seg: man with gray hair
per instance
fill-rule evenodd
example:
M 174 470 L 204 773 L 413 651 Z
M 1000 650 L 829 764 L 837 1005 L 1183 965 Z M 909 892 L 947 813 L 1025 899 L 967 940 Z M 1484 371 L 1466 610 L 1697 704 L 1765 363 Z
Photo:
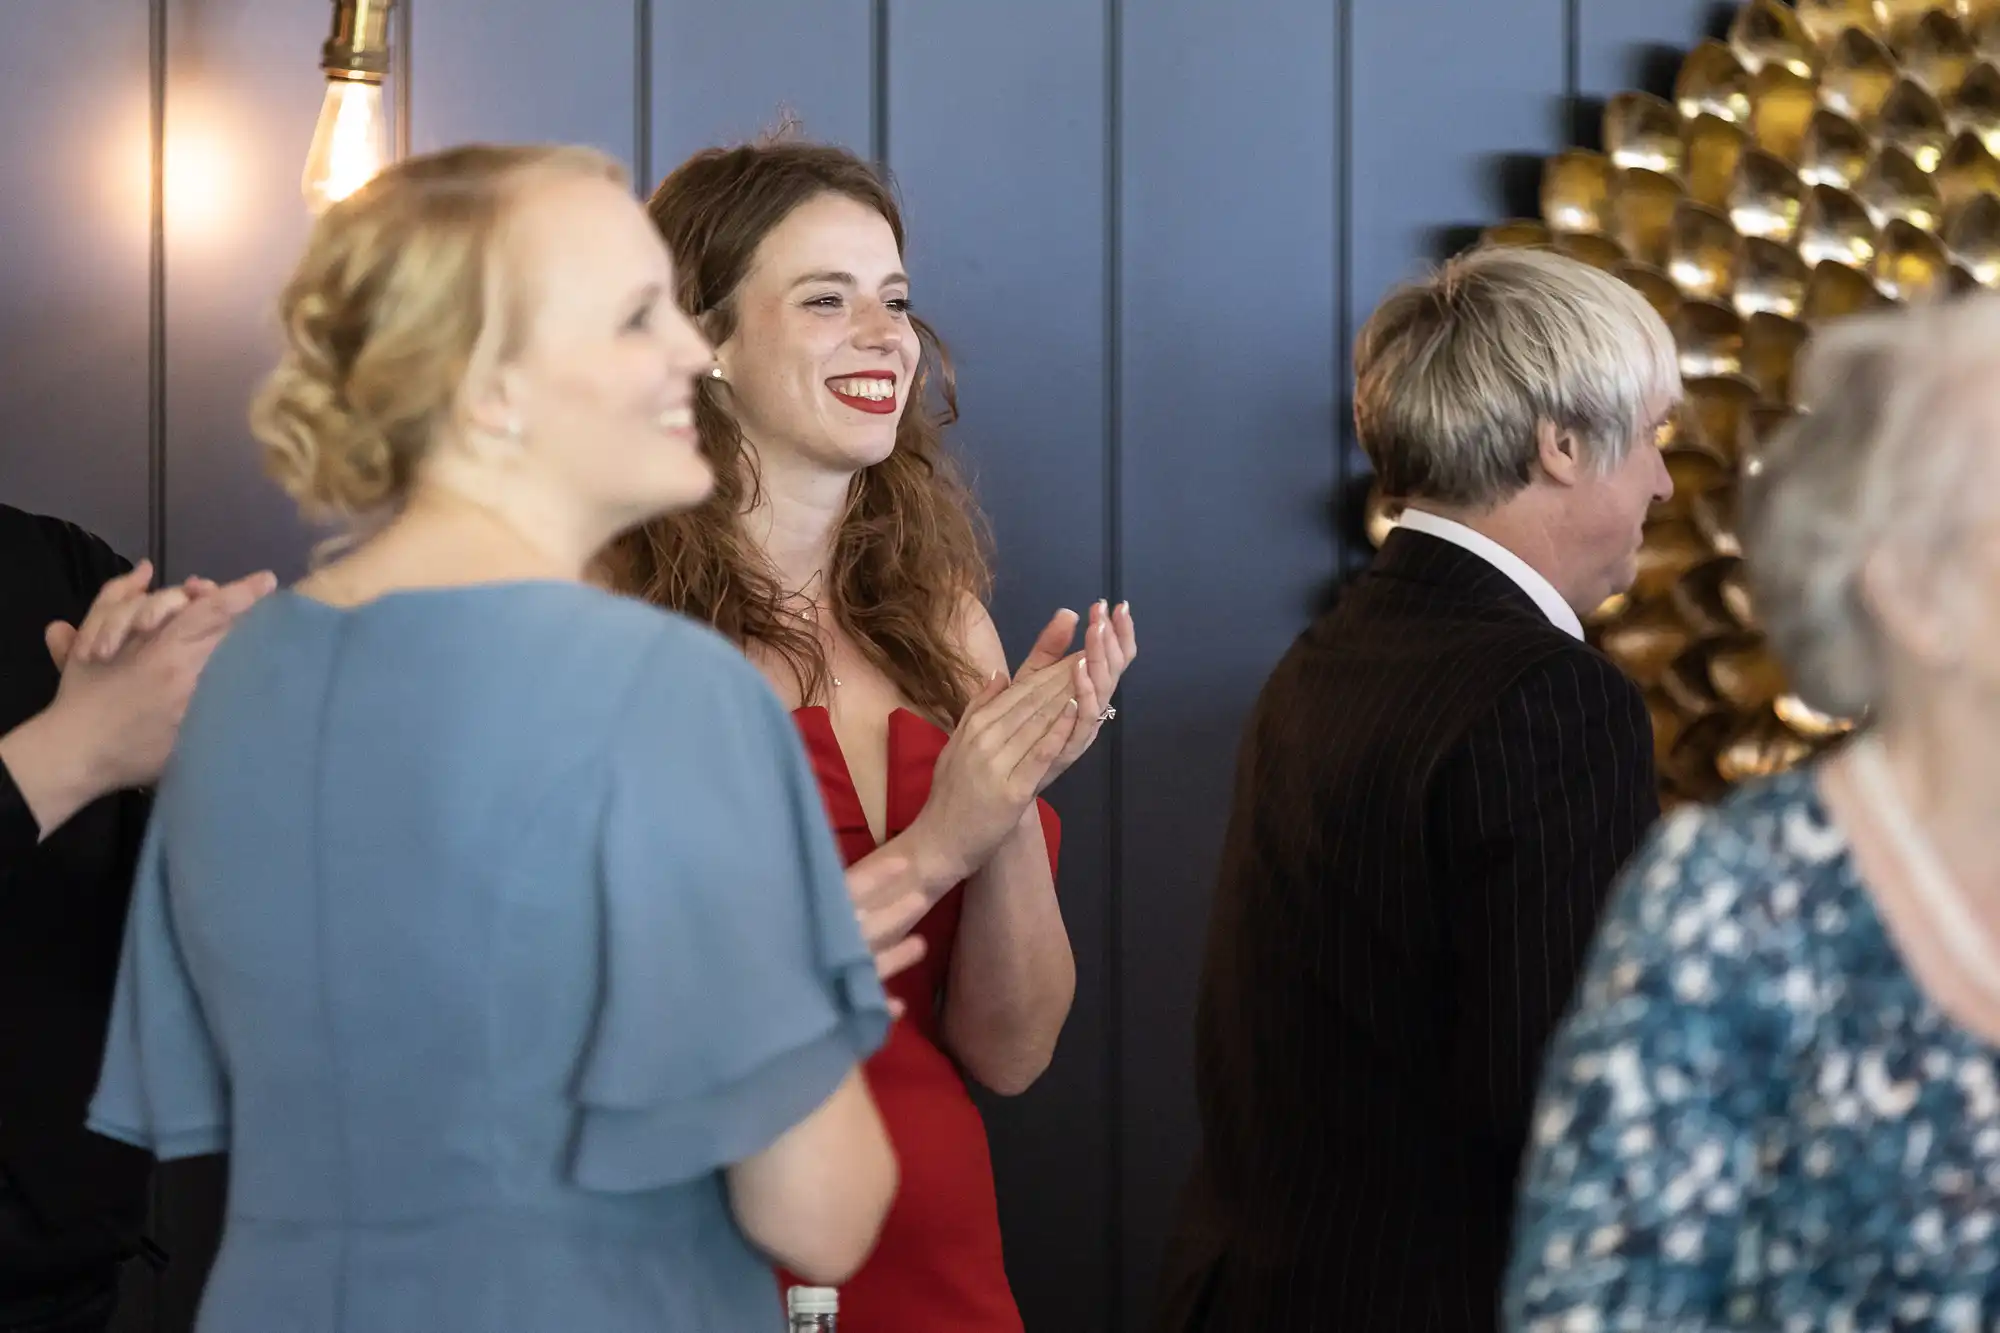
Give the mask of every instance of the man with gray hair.
M 1205 1140 L 1168 1267 L 1165 1329 L 1235 1333 L 1317 1329 L 1380 1333 L 1495 1330 L 1513 1198 L 1544 1046 L 1566 1008 L 1610 882 L 1658 814 L 1650 722 L 1638 689 L 1584 640 L 1581 616 L 1632 582 L 1645 515 L 1672 487 L 1656 444 L 1681 392 L 1671 334 L 1637 292 L 1606 274 L 1549 252 L 1498 249 L 1474 252 L 1389 295 L 1362 330 L 1356 353 L 1356 429 L 1385 490 L 1408 507 L 1372 565 L 1294 645 L 1267 684 L 1246 734 L 1210 929 L 1198 1019 L 1197 1080 Z

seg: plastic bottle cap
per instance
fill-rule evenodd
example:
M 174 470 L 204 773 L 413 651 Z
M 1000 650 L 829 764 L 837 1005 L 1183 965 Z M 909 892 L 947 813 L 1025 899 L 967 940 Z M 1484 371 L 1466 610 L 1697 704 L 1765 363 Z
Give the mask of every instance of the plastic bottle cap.
M 838 1315 L 838 1291 L 832 1288 L 795 1286 L 788 1290 L 788 1313 L 814 1315 L 823 1314 Z

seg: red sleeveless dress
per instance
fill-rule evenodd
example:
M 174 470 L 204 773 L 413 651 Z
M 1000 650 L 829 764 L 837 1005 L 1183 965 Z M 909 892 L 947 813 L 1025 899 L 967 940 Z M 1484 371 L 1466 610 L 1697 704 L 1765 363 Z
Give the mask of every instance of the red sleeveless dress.
M 897 1155 L 901 1183 L 871 1258 L 839 1292 L 842 1333 L 1017 1333 L 1023 1328 L 1005 1273 L 994 1181 L 985 1131 L 962 1074 L 941 1047 L 938 998 L 949 970 L 962 907 L 963 886 L 956 886 L 938 902 L 916 927 L 929 945 L 925 959 L 887 983 L 887 989 L 908 1006 L 883 1046 L 865 1065 L 864 1073 Z M 844 859 L 851 865 L 877 848 L 826 708 L 809 706 L 794 713 Z M 885 833 L 892 839 L 909 827 L 928 797 L 934 766 L 949 737 L 945 732 L 906 709 L 889 716 Z M 1053 869 L 1059 840 L 1059 823 L 1050 805 L 1038 802 Z M 803 1282 L 781 1271 L 781 1288 Z

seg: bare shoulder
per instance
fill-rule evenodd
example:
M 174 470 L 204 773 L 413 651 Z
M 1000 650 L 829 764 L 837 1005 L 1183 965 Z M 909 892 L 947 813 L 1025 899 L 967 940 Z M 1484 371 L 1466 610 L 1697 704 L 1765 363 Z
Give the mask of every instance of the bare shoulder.
M 987 607 L 975 596 L 969 592 L 961 595 L 955 630 L 959 647 L 978 670 L 985 674 L 1008 669 L 1005 648 Z

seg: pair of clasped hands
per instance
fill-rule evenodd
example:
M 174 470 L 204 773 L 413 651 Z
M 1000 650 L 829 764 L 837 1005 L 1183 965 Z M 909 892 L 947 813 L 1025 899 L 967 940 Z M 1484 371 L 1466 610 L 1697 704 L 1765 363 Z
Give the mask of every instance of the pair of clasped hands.
M 848 886 L 881 977 L 887 980 L 923 957 L 924 939 L 910 932 L 943 893 L 984 866 L 1006 838 L 1024 825 L 1038 796 L 1084 755 L 1102 730 L 1119 680 L 1138 652 L 1130 605 L 1098 602 L 1091 608 L 1081 650 L 1070 651 L 1080 618 L 1070 609 L 1056 613 L 1014 675 L 996 672 L 968 704 L 936 764 L 928 800 L 907 831 L 848 869 Z
M 154 568 L 143 560 L 129 572 L 105 582 L 79 626 L 57 621 L 46 628 L 46 645 L 60 676 L 56 698 L 44 709 L 5 738 L 5 758 L 45 837 L 98 795 L 154 783 L 166 763 L 195 683 L 211 652 L 240 615 L 275 587 L 275 576 L 265 571 L 225 585 L 197 577 L 149 592 Z

